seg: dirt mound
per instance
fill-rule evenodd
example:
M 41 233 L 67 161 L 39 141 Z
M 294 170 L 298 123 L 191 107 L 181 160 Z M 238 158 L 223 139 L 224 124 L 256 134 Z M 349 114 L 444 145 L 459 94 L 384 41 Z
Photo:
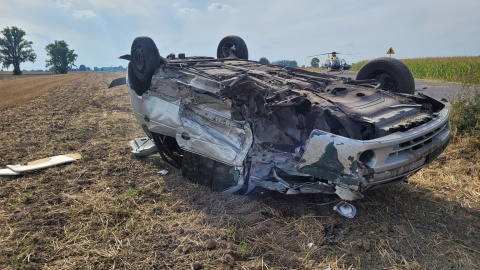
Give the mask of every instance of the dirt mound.
M 68 268 L 183 269 L 323 269 L 397 269 L 474 269 L 480 265 L 480 209 L 479 150 L 464 152 L 466 145 L 458 138 L 437 161 L 414 176 L 408 184 L 401 184 L 369 193 L 365 199 L 355 202 L 359 214 L 351 221 L 332 212 L 334 196 L 317 195 L 293 196 L 259 192 L 251 196 L 221 195 L 187 181 L 174 171 L 164 177 L 156 173 L 162 169 L 169 169 L 157 155 L 137 160 L 130 152 L 128 140 L 144 135 L 134 119 L 125 85 L 108 89 L 108 83 L 124 74 L 104 73 L 90 73 L 59 86 L 51 87 L 46 93 L 21 105 L 0 110 L 0 166 L 16 164 L 59 154 L 78 152 L 84 158 L 74 163 L 31 172 L 15 177 L 0 177 L 0 269 Z

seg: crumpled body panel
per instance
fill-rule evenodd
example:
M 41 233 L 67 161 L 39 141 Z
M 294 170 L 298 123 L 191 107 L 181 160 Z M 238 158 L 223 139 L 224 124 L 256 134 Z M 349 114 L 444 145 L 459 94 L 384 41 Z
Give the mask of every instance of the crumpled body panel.
M 177 128 L 175 137 L 179 145 L 183 150 L 192 152 L 200 155 L 213 157 L 212 159 L 234 166 L 242 166 L 246 156 L 252 143 L 252 133 L 248 123 L 236 121 L 232 121 L 229 113 L 230 109 L 222 101 L 216 102 L 211 102 L 199 100 L 182 99 L 179 115 L 181 124 Z

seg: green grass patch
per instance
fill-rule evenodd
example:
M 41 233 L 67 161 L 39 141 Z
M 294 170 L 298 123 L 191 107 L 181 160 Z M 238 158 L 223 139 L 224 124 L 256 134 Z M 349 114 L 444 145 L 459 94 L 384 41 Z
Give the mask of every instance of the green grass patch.
M 237 250 L 238 254 L 245 258 L 247 258 L 249 255 L 248 243 L 244 240 L 245 241 L 240 242 L 237 248 Z
M 362 66 L 366 64 L 369 60 L 362 60 L 362 61 L 355 63 L 352 64 L 350 70 L 351 71 L 358 72 Z
M 480 61 L 480 56 L 474 56 L 470 57 L 444 57 L 430 58 L 408 59 L 401 60 L 406 64 L 413 73 L 415 78 L 422 79 L 442 80 L 452 82 L 459 82 L 472 85 L 480 85 Z
M 457 135 L 462 135 L 472 140 L 480 146 L 480 89 L 476 88 L 465 87 L 457 96 L 451 103 L 451 121 L 453 133 Z

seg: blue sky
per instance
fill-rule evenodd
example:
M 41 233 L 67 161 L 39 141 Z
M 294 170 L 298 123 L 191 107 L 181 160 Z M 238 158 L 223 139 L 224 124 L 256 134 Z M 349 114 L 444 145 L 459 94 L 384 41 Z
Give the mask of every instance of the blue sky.
M 218 42 L 226 35 L 239 35 L 245 40 L 249 49 L 250 59 L 255 60 L 265 57 L 271 61 L 282 60 L 295 60 L 301 65 L 310 65 L 311 55 L 333 51 L 355 53 L 341 56 L 349 63 L 385 56 L 391 46 L 395 51 L 395 57 L 400 59 L 422 57 L 480 55 L 480 0 L 441 1 L 437 0 L 338 0 L 334 1 L 312 0 L 240 0 L 195 0 L 136 0 L 132 1 L 116 0 L 0 0 L 0 29 L 10 26 L 18 26 L 27 32 L 26 39 L 32 41 L 37 57 L 36 63 L 23 63 L 21 69 L 44 69 L 47 56 L 44 47 L 55 40 L 65 40 L 78 55 L 76 66 L 83 64 L 92 67 L 127 65 L 125 61 L 117 57 L 129 52 L 132 40 L 138 36 L 150 36 L 156 43 L 161 55 L 165 56 L 171 53 L 183 53 L 187 55 L 215 56 Z M 319 56 L 322 63 L 324 56 Z

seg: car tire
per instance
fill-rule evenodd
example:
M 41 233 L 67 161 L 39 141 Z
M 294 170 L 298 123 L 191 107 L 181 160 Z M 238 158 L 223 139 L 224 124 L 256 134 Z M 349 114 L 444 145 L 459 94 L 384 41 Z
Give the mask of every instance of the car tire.
M 238 36 L 232 35 L 223 38 L 220 42 L 217 48 L 217 58 L 226 58 L 230 57 L 229 51 L 231 50 L 235 56 L 239 59 L 249 60 L 248 59 L 248 49 L 246 44 L 243 39 Z
M 142 36 L 134 39 L 131 48 L 131 66 L 134 74 L 138 80 L 144 84 L 150 84 L 151 79 L 156 70 L 160 66 L 161 60 L 160 55 L 156 46 L 153 40 L 148 37 Z
M 136 76 L 134 72 L 133 64 L 134 63 L 130 62 L 127 69 L 128 75 L 128 82 L 130 87 L 138 96 L 142 96 L 150 87 L 151 83 L 150 81 L 146 82 L 143 82 L 139 80 Z
M 394 58 L 383 57 L 374 59 L 366 63 L 359 71 L 356 77 L 356 80 L 374 79 L 378 79 L 383 85 L 382 89 L 397 93 L 414 94 L 415 86 L 414 78 L 411 72 L 405 64 Z

